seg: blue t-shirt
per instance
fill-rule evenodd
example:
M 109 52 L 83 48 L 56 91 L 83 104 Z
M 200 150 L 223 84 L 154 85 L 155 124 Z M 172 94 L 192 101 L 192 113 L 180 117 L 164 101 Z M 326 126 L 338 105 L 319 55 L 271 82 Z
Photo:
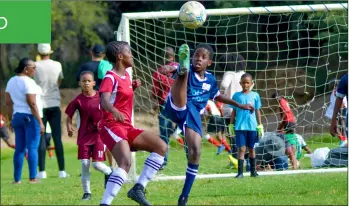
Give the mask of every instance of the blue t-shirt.
M 252 113 L 248 110 L 244 110 L 239 108 L 235 106 L 230 106 L 236 111 L 235 124 L 235 130 L 252 131 L 257 131 L 257 124 L 256 113 L 254 112 Z M 259 94 L 255 92 L 251 91 L 250 92 L 246 94 L 242 92 L 237 92 L 234 94 L 232 99 L 237 102 L 241 104 L 250 104 L 257 110 L 261 108 L 261 102 Z
M 191 104 L 195 106 L 201 114 L 204 112 L 206 106 L 209 99 L 213 99 L 220 94 L 219 91 L 216 80 L 213 74 L 209 73 L 210 72 L 205 72 L 205 79 L 201 79 L 198 74 L 197 74 L 192 70 L 194 69 L 190 69 L 188 77 L 187 94 L 187 104 Z
M 348 74 L 345 74 L 341 79 L 339 84 L 338 85 L 337 91 L 336 94 L 337 97 L 344 98 L 346 95 L 347 101 L 348 99 Z

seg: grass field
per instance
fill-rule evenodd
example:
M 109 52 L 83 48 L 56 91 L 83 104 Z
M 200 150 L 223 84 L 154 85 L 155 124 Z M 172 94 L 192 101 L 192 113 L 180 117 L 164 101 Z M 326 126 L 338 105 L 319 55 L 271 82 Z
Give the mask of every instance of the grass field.
M 348 205 L 348 182 L 346 173 L 326 173 L 320 174 L 286 175 L 280 176 L 261 176 L 257 178 L 246 177 L 238 180 L 231 178 L 197 180 L 194 184 L 188 204 L 203 205 L 247 205 L 281 205 L 293 205 L 300 204 L 313 205 L 317 204 L 328 205 Z M 47 159 L 47 170 L 48 178 L 43 180 L 38 184 L 28 184 L 28 171 L 26 162 L 23 171 L 22 185 L 12 185 L 13 177 L 13 166 L 12 162 L 13 150 L 5 148 L 1 152 L 1 205 L 74 205 L 95 205 L 99 204 L 104 191 L 103 184 L 103 175 L 91 169 L 91 181 L 92 199 L 88 202 L 81 201 L 82 193 L 79 176 L 80 172 L 80 163 L 77 159 L 76 145 L 65 142 L 66 171 L 72 176 L 66 179 L 58 179 L 58 171 L 56 159 Z M 147 189 L 147 197 L 154 205 L 175 205 L 183 184 L 182 181 L 167 181 L 151 182 Z M 237 171 L 225 167 L 228 163 L 226 155 L 215 155 L 215 148 L 204 143 L 199 173 L 229 173 Z M 185 175 L 186 159 L 182 148 L 172 141 L 170 151 L 170 165 L 158 175 Z M 119 205 L 136 205 L 126 197 L 126 193 L 133 185 L 125 184 L 112 204 Z M 334 148 L 338 143 L 327 143 L 329 138 L 314 139 L 307 144 L 313 149 L 320 147 Z M 147 154 L 140 151 L 137 155 L 137 173 L 139 174 Z M 307 157 L 301 161 L 302 168 L 310 168 L 310 161 Z

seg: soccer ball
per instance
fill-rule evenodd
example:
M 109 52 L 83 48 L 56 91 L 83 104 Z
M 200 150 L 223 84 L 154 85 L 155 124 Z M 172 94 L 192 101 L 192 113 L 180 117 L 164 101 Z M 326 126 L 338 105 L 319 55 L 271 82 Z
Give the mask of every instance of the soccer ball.
M 207 14 L 204 6 L 200 3 L 196 1 L 190 1 L 183 4 L 183 5 L 180 10 L 179 14 L 179 18 L 182 24 L 187 28 L 191 29 L 195 29 L 203 25 L 206 20 Z

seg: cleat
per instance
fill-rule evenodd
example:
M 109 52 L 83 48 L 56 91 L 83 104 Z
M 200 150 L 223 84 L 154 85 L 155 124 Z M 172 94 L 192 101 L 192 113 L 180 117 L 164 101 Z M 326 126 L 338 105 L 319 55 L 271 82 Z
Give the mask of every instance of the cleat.
M 127 194 L 128 198 L 130 198 L 140 204 L 138 205 L 145 206 L 149 206 L 151 205 L 149 201 L 147 200 L 145 196 L 145 192 L 144 187 L 140 184 L 136 183 L 138 184 L 133 185 L 135 186 L 129 190 Z
M 222 144 L 218 147 L 216 155 L 218 155 L 222 153 L 222 152 L 225 148 L 226 147 Z
M 250 177 L 258 177 L 259 176 L 257 172 L 258 171 L 253 171 L 255 172 L 251 172 Z
M 158 169 L 160 170 L 164 170 L 166 168 L 166 164 L 162 164 L 160 168 Z
M 29 182 L 31 184 L 36 184 L 41 182 L 39 180 L 34 178 L 35 179 L 30 179 Z
M 187 200 L 188 202 L 188 197 L 184 197 L 180 196 L 178 200 L 178 206 L 186 206 Z
M 237 179 L 239 179 L 244 177 L 243 174 L 238 174 L 234 177 Z
M 230 154 L 229 156 L 228 154 L 228 157 L 230 161 L 230 162 L 233 166 L 234 168 L 238 168 L 238 160 L 235 158 Z
M 86 200 L 84 201 L 89 200 L 91 199 L 91 193 L 84 193 L 82 199 L 82 200 Z
M 179 51 L 179 61 L 180 65 L 178 71 L 178 75 L 184 75 L 186 71 L 187 72 L 188 72 L 190 68 L 190 50 L 188 45 L 186 44 L 184 44 L 180 46 Z

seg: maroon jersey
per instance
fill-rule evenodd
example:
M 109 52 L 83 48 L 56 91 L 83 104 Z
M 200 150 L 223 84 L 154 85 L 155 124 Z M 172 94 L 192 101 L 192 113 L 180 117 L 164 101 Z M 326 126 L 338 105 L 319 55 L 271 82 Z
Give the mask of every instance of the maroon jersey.
M 161 66 L 157 71 L 153 73 L 152 79 L 153 81 L 152 90 L 152 94 L 153 98 L 157 99 L 157 100 L 159 104 L 163 104 L 165 101 L 172 86 L 174 82 L 174 80 L 172 77 L 173 74 L 167 71 L 164 71 Z M 172 66 L 178 68 L 179 64 L 176 62 L 171 62 L 165 65 Z
M 124 119 L 125 123 L 131 124 L 132 108 L 133 110 L 134 93 L 131 80 L 129 75 L 126 70 L 125 76 L 120 76 L 116 74 L 116 73 L 112 71 L 108 71 L 102 81 L 99 92 L 101 93 L 106 92 L 111 92 L 110 102 L 116 109 L 124 115 Z M 103 116 L 102 121 L 104 123 L 110 123 L 115 122 L 112 114 L 105 110 L 101 107 L 102 112 Z
M 80 127 L 78 132 L 77 145 L 92 145 L 101 140 L 99 134 L 98 127 L 98 123 L 101 119 L 102 115 L 99 108 L 100 98 L 98 91 L 94 96 L 89 97 L 82 94 L 78 95 L 66 108 L 65 112 L 71 119 L 77 109 L 79 111 L 80 119 Z

